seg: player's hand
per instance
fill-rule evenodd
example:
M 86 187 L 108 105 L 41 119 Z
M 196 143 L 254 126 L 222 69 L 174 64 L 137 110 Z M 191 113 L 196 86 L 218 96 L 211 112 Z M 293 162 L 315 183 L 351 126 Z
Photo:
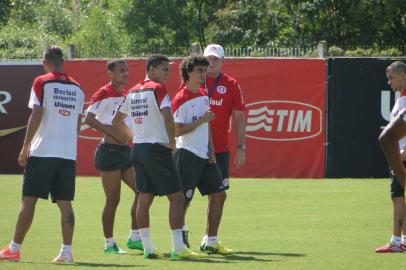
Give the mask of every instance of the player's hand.
M 239 149 L 238 148 L 234 159 L 234 164 L 235 168 L 238 168 L 244 165 L 246 161 L 245 150 Z
M 213 148 L 209 148 L 208 155 L 209 160 L 208 158 L 209 165 L 210 164 L 215 164 L 216 162 L 216 158 L 215 153 Z
M 23 146 L 23 148 L 22 148 L 18 157 L 18 162 L 20 166 L 25 167 L 26 164 L 29 156 L 29 150 L 30 152 L 29 146 Z
M 215 114 L 210 110 L 209 110 L 201 117 L 201 121 L 205 122 L 209 122 L 214 119 L 215 119 Z

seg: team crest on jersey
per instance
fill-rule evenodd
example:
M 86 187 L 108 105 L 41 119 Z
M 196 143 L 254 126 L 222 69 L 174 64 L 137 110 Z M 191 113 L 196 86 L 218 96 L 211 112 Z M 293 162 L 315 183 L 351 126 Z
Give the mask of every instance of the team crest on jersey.
M 227 90 L 226 87 L 222 86 L 218 86 L 217 88 L 217 92 L 220 94 L 225 94 Z
M 185 195 L 188 199 L 192 198 L 193 194 L 193 189 L 192 191 L 191 189 L 187 191 Z

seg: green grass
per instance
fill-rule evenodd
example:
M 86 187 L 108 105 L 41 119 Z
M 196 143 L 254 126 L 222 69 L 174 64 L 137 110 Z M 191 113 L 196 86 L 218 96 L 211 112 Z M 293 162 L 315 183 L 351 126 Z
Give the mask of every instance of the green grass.
M 154 269 L 240 269 L 377 269 L 387 267 L 398 267 L 405 254 L 375 254 L 373 249 L 388 242 L 391 233 L 391 203 L 389 197 L 389 180 L 351 179 L 329 180 L 234 179 L 231 183 L 232 187 L 228 195 L 219 236 L 226 245 L 236 250 L 236 254 L 228 257 L 214 256 L 196 261 L 145 260 L 136 252 L 131 251 L 126 255 L 103 255 L 103 237 L 100 217 L 104 201 L 104 197 L 100 181 L 96 178 L 78 177 L 74 205 L 76 221 L 73 249 L 76 266 L 56 266 L 48 263 L 58 253 L 61 243 L 58 209 L 49 201 L 39 200 L 33 224 L 24 242 L 21 263 L 0 262 L 0 269 Z M 20 203 L 22 176 L 0 175 L 0 245 L 7 245 L 11 239 Z M 152 236 L 156 245 L 161 251 L 169 253 L 171 246 L 171 240 L 167 216 L 168 206 L 166 198 L 157 198 L 152 206 L 151 213 Z M 190 242 L 196 250 L 204 231 L 207 199 L 196 194 L 187 218 L 187 223 L 191 230 Z M 121 202 L 116 216 L 115 237 L 122 248 L 129 233 L 130 221 L 129 213 L 132 196 L 127 187 L 123 186 Z

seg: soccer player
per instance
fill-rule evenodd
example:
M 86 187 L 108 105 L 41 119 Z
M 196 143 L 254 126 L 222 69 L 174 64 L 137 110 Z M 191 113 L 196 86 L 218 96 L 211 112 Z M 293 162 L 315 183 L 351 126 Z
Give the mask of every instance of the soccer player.
M 185 208 L 185 213 L 193 197 L 196 186 L 202 195 L 209 195 L 212 197 L 211 206 L 208 212 L 208 219 L 207 240 L 202 250 L 208 253 L 214 253 L 229 254 L 233 252 L 226 248 L 219 243 L 217 239 L 217 235 L 223 207 L 226 196 L 225 189 L 220 171 L 217 165 L 211 137 L 210 128 L 208 123 L 215 118 L 214 112 L 210 111 L 209 100 L 205 89 L 201 86 L 205 81 L 206 73 L 209 62 L 202 56 L 193 55 L 184 59 L 180 66 L 183 85 L 171 103 L 174 112 L 176 144 L 177 150 L 175 154 L 175 162 L 181 177 L 183 186 L 183 191 L 186 197 Z
M 393 206 L 393 233 L 388 244 L 375 250 L 377 253 L 400 252 L 406 251 L 406 211 L 404 191 L 405 180 L 406 152 L 406 128 L 404 122 L 406 106 L 406 64 L 400 61 L 396 61 L 387 67 L 386 72 L 388 83 L 394 91 L 400 92 L 400 96 L 397 100 L 391 112 L 391 121 L 382 132 L 379 138 L 380 143 L 389 165 L 391 172 L 391 195 Z
M 113 125 L 121 138 L 133 139 L 132 159 L 137 177 L 136 185 L 139 192 L 139 197 L 137 211 L 137 220 L 144 249 L 144 258 L 152 259 L 163 256 L 156 250 L 151 237 L 149 219 L 149 210 L 155 195 L 166 196 L 169 200 L 169 221 L 172 232 L 172 248 L 171 259 L 193 258 L 200 257 L 198 253 L 193 252 L 184 245 L 182 237 L 182 228 L 184 221 L 183 209 L 184 198 L 180 179 L 172 158 L 172 153 L 175 149 L 174 123 L 171 108 L 170 100 L 165 85 L 167 81 L 169 69 L 169 59 L 162 55 L 151 55 L 148 59 L 146 65 L 147 77 L 128 91 L 125 101 L 120 107 L 113 119 Z M 129 114 L 133 129 L 131 130 L 124 124 L 124 120 Z
M 245 150 L 245 107 L 240 86 L 235 79 L 222 72 L 222 68 L 224 59 L 224 50 L 220 45 L 214 44 L 209 44 L 204 51 L 204 55 L 209 62 L 207 73 L 205 86 L 209 98 L 211 111 L 215 114 L 215 118 L 210 123 L 213 139 L 213 143 L 216 156 L 216 161 L 220 169 L 223 180 L 223 185 L 226 191 L 229 187 L 229 170 L 230 154 L 229 137 L 231 118 L 233 115 L 236 133 L 237 143 L 237 149 L 233 165 L 237 168 L 245 164 L 246 159 Z M 220 210 L 215 207 L 218 203 L 213 195 L 208 194 L 208 212 L 215 212 Z M 203 237 L 200 250 L 204 250 L 207 240 L 207 235 Z M 186 226 L 184 228 L 184 241 L 188 244 L 188 230 Z M 232 250 L 219 248 L 216 253 L 223 253 L 228 254 Z M 223 212 L 218 212 L 218 216 L 220 220 Z M 208 233 L 208 224 L 205 232 Z
M 33 220 L 36 205 L 38 198 L 47 199 L 50 193 L 53 202 L 56 202 L 61 214 L 61 222 L 63 243 L 58 256 L 53 259 L 53 263 L 73 263 L 71 247 L 75 220 L 71 202 L 74 198 L 75 188 L 75 163 L 77 151 L 77 139 L 80 128 L 80 115 L 83 110 L 84 94 L 78 83 L 63 71 L 63 59 L 62 50 L 56 46 L 50 46 L 43 53 L 43 64 L 46 74 L 35 78 L 32 87 L 31 94 L 28 106 L 32 109 L 23 145 L 18 158 L 19 164 L 24 167 L 24 178 L 22 192 L 22 204 L 17 221 L 13 239 L 9 246 L 3 248 L 0 252 L 0 260 L 18 261 L 20 257 L 20 248 Z
M 102 183 L 106 198 L 102 216 L 103 230 L 105 238 L 105 253 L 121 254 L 119 253 L 126 253 L 118 247 L 113 237 L 113 229 L 116 210 L 120 200 L 121 184 L 121 179 L 133 190 L 135 195 L 131 210 L 132 222 L 132 226 L 129 237 L 126 244 L 128 248 L 133 249 L 143 250 L 141 239 L 138 230 L 136 220 L 137 194 L 135 184 L 134 170 L 132 166 L 130 151 L 127 141 L 121 141 L 114 137 L 114 132 L 112 128 L 112 119 L 115 112 L 124 99 L 125 95 L 124 85 L 128 82 L 128 66 L 125 60 L 118 59 L 107 62 L 107 71 L 110 82 L 97 90 L 91 99 L 91 104 L 87 111 L 85 122 L 90 126 L 102 132 L 103 132 L 103 139 L 96 149 L 95 156 L 95 168 L 101 172 Z

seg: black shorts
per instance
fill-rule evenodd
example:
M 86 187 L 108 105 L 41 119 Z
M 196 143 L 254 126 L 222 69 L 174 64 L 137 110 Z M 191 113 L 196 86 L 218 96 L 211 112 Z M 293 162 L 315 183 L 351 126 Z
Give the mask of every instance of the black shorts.
M 391 171 L 390 173 L 390 177 L 391 181 L 390 188 L 391 196 L 392 198 L 399 197 L 404 197 L 404 189 L 396 179 L 393 173 Z M 403 165 L 406 166 L 406 162 L 403 162 Z
M 128 169 L 132 166 L 131 157 L 131 148 L 127 145 L 121 145 L 105 143 L 102 143 L 97 146 L 94 157 L 95 166 L 97 170 L 101 171 L 124 170 Z
M 183 191 L 185 195 L 185 199 L 189 201 L 193 198 L 195 188 L 197 187 L 202 195 L 208 195 L 214 193 L 225 191 L 225 187 L 223 185 L 222 177 L 219 168 L 216 163 L 212 164 L 208 163 L 208 159 L 204 159 L 196 155 L 192 152 L 182 148 L 181 148 L 176 151 L 174 158 L 176 166 L 179 172 L 183 187 Z
M 220 153 L 216 153 L 216 162 L 220 170 L 223 180 L 223 185 L 227 191 L 228 188 L 229 190 L 229 171 L 230 153 L 228 152 L 224 152 Z
M 51 197 L 54 202 L 58 200 L 71 201 L 74 199 L 75 189 L 75 182 L 76 168 L 74 160 L 50 157 L 40 157 L 30 156 L 24 171 L 24 178 L 22 191 L 22 195 L 45 199 L 48 199 L 49 193 L 51 193 Z
M 132 151 L 132 159 L 137 178 L 136 184 L 138 192 L 145 193 L 152 193 L 161 196 L 168 195 L 177 192 L 182 191 L 181 181 L 178 173 L 175 167 L 172 157 L 171 149 L 159 144 L 145 143 L 134 144 Z

